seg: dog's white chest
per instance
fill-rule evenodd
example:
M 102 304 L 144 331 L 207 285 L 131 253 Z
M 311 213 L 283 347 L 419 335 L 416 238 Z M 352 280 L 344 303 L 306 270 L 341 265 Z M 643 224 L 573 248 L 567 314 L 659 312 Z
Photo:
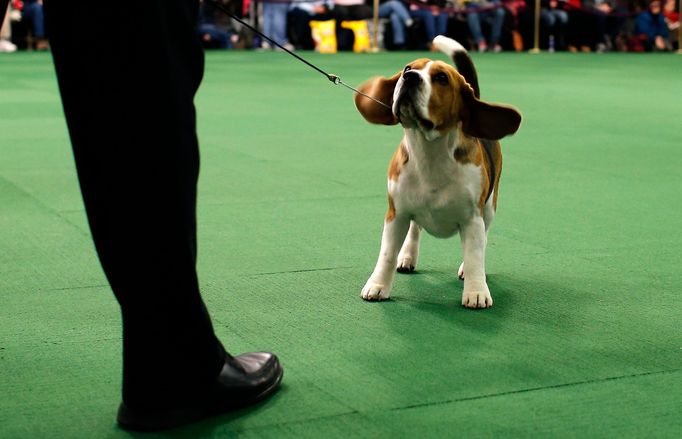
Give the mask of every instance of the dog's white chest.
M 434 236 L 444 238 L 449 237 L 457 233 L 461 224 L 465 223 L 474 215 L 481 188 L 481 168 L 471 164 L 461 164 L 451 158 L 432 163 L 428 166 L 421 166 L 417 163 L 407 163 L 397 181 L 389 181 L 389 193 L 395 201 L 397 210 L 406 214 L 429 233 Z

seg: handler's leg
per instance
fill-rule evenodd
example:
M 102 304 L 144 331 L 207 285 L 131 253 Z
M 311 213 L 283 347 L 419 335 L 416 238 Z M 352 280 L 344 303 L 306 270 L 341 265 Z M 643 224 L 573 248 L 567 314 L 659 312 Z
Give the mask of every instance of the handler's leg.
M 226 353 L 213 332 L 211 321 L 200 295 L 196 271 L 196 188 L 199 166 L 193 98 L 203 75 L 203 55 L 195 31 L 197 2 L 186 0 L 137 2 L 133 8 L 95 1 L 84 6 L 77 2 L 46 1 L 47 26 L 83 198 L 95 245 L 103 268 L 121 308 L 123 324 L 123 403 L 118 422 L 131 429 L 157 430 L 186 422 L 229 407 L 247 404 L 273 390 L 281 377 L 281 369 L 274 354 L 233 358 Z M 191 407 L 173 420 L 163 416 L 166 410 Z M 235 389 L 225 374 L 239 377 L 241 386 Z M 250 371 L 257 371 L 258 377 L 251 380 Z M 245 361 L 252 369 L 244 371 Z

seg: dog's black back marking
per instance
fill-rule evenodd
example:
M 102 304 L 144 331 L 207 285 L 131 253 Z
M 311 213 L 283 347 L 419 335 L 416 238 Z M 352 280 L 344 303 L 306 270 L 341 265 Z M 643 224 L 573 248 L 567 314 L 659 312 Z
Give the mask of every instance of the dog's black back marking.
M 477 73 L 472 60 L 467 51 L 457 51 L 453 52 L 452 58 L 457 70 L 472 88 L 476 98 L 480 98 L 480 92 Z
M 486 139 L 481 139 L 488 160 L 489 168 L 489 186 L 487 194 L 485 200 L 487 202 L 491 195 L 493 191 L 496 178 L 496 171 L 497 173 L 492 153 L 493 143 L 494 142 Z
M 476 98 L 480 98 L 480 89 L 478 81 L 477 73 L 472 60 L 467 51 L 458 51 L 453 52 L 452 59 L 458 71 L 472 88 Z M 486 203 L 493 192 L 497 172 L 493 158 L 492 152 L 493 142 L 486 139 L 481 139 L 487 158 L 489 166 L 489 185 L 488 192 L 486 196 Z

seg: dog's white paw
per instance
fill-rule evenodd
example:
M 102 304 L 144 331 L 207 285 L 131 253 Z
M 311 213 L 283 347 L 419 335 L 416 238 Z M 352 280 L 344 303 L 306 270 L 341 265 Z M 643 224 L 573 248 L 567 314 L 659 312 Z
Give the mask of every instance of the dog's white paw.
M 491 296 L 488 291 L 474 291 L 470 292 L 464 292 L 462 296 L 462 305 L 468 308 L 488 308 L 493 305 L 493 301 Z
M 458 270 L 458 276 L 460 280 L 464 280 L 465 278 L 464 267 L 464 263 L 462 262 Z
M 399 255 L 397 267 L 397 271 L 401 273 L 410 273 L 414 271 L 416 267 L 416 262 L 417 264 L 416 258 L 410 255 Z
M 362 290 L 361 296 L 364 300 L 371 301 L 376 301 L 385 300 L 389 299 L 390 295 L 390 286 L 383 285 L 368 281 Z

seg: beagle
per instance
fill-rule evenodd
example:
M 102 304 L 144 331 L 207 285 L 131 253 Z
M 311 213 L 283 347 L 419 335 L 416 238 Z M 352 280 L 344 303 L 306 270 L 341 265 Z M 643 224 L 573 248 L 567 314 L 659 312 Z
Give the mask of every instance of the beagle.
M 452 58 L 457 68 L 441 61 L 417 59 L 390 78 L 377 77 L 366 81 L 358 91 L 390 105 L 385 107 L 361 94 L 356 94 L 355 103 L 358 110 L 369 123 L 389 125 L 402 124 L 404 136 L 388 167 L 388 211 L 385 217 L 380 254 L 375 268 L 360 294 L 364 300 L 384 300 L 389 298 L 395 271 L 407 273 L 415 270 L 419 254 L 419 239 L 422 228 L 433 236 L 444 238 L 460 233 L 464 260 L 457 275 L 464 280 L 462 305 L 469 308 L 489 308 L 493 302 L 486 280 L 484 260 L 488 229 L 495 214 L 502 161 L 499 139 L 516 132 L 521 124 L 521 114 L 513 107 L 480 101 L 477 73 L 467 52 L 459 43 L 442 35 L 433 40 L 434 46 Z

